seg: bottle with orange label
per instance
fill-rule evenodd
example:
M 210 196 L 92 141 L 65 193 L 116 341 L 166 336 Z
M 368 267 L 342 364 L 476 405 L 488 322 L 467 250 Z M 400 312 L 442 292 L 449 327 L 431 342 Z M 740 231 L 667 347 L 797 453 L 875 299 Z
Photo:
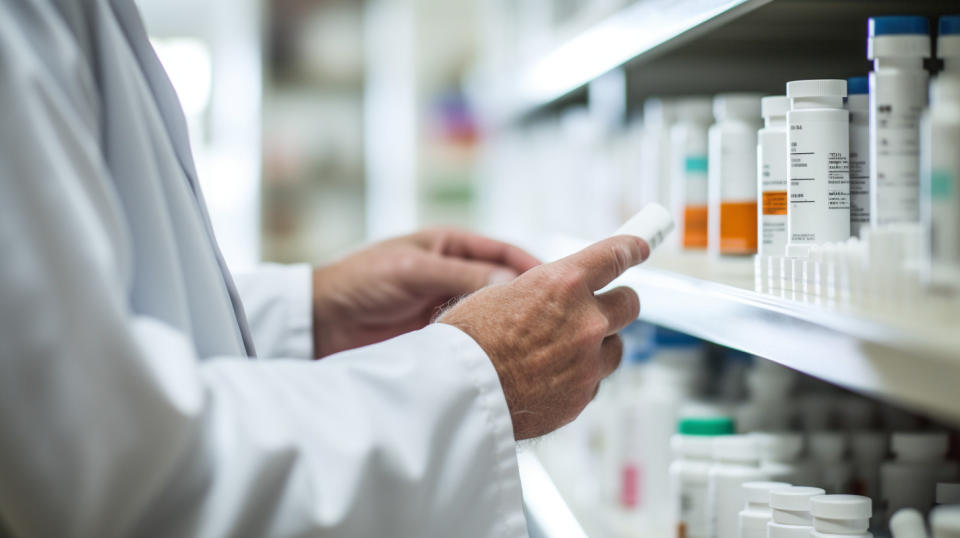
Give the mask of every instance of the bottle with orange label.
M 786 114 L 789 109 L 789 99 L 783 95 L 764 97 L 761 101 L 761 112 L 765 126 L 758 131 L 757 162 L 758 188 L 760 197 L 758 249 L 761 256 L 784 256 L 787 242 L 787 219 L 788 209 L 787 186 L 787 149 Z
M 674 191 L 672 211 L 679 226 L 680 241 L 684 249 L 707 249 L 707 219 L 708 129 L 713 120 L 712 103 L 710 97 L 687 97 L 678 99 L 675 103 L 676 122 L 671 129 L 671 181 Z
M 755 254 L 757 250 L 757 191 L 756 180 L 757 146 L 757 132 L 761 125 L 760 94 L 744 93 L 731 93 L 714 96 L 714 115 L 717 122 L 709 129 L 708 174 L 708 249 L 713 253 L 728 255 L 746 255 Z

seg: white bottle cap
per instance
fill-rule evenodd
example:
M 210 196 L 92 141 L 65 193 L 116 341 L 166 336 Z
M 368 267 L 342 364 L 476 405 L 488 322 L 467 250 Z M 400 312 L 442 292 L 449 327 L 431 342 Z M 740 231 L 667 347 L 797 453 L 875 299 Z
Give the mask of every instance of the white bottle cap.
M 889 524 L 890 530 L 893 538 L 926 538 L 926 533 L 924 519 L 920 512 L 913 508 L 903 508 L 894 513 L 890 519 Z
M 678 98 L 675 103 L 675 115 L 678 121 L 691 121 L 708 123 L 713 120 L 713 109 L 712 98 L 703 96 L 705 97 L 688 97 Z
M 761 460 L 780 462 L 793 461 L 799 458 L 803 450 L 803 438 L 801 434 L 795 433 L 756 433 Z
M 768 531 L 767 538 L 809 538 L 812 530 L 810 526 L 802 525 L 791 525 L 781 524 L 774 521 L 768 522 L 767 531 Z
M 960 504 L 960 483 L 938 483 L 936 486 L 936 504 Z
M 785 482 L 763 481 L 755 481 L 753 482 L 747 482 L 742 485 L 743 493 L 743 497 L 746 503 L 763 504 L 769 506 L 770 491 L 774 489 L 779 489 L 791 487 L 791 484 Z
M 817 496 L 824 495 L 826 491 L 821 488 L 811 487 L 793 486 L 793 487 L 771 490 L 770 495 L 770 504 L 771 508 L 780 510 L 810 512 L 810 499 Z
M 739 118 L 758 122 L 761 118 L 761 102 L 762 94 L 746 93 L 723 93 L 715 96 L 713 100 L 713 109 L 714 115 L 719 122 L 728 118 Z
M 879 462 L 886 459 L 887 451 L 887 436 L 883 432 L 873 431 L 860 431 L 852 433 L 851 440 L 851 446 L 853 457 L 860 462 Z
M 648 243 L 651 252 L 661 244 L 667 235 L 673 230 L 675 225 L 674 220 L 668 211 L 661 205 L 654 203 L 649 203 L 619 228 L 613 235 L 630 235 L 642 238 Z
M 956 538 L 960 537 L 960 506 L 954 505 L 948 506 L 939 506 L 934 508 L 930 516 L 930 520 L 933 536 L 933 538 Z
M 844 457 L 846 446 L 846 441 L 844 435 L 838 432 L 815 432 L 810 434 L 809 441 L 809 447 L 811 455 L 817 460 L 830 462 L 841 461 Z
M 811 514 L 814 519 L 814 529 L 825 533 L 848 534 L 858 534 L 866 531 L 869 526 L 869 520 L 872 514 L 872 503 L 869 497 L 854 495 L 823 495 L 810 498 Z
M 780 117 L 785 116 L 790 107 L 790 103 L 789 98 L 784 95 L 778 95 L 776 96 L 766 96 L 761 99 L 761 116 L 765 118 Z
M 948 451 L 949 445 L 948 437 L 945 433 L 927 432 L 895 432 L 892 436 L 891 446 L 894 453 L 898 458 L 909 461 L 926 461 L 942 459 Z
M 748 463 L 754 463 L 759 461 L 759 457 L 756 440 L 754 437 L 747 435 L 730 435 L 717 437 L 713 441 L 712 453 L 715 460 Z
M 816 79 L 814 80 L 801 80 L 788 82 L 786 88 L 787 95 L 790 99 L 820 97 L 847 97 L 847 81 L 842 79 Z

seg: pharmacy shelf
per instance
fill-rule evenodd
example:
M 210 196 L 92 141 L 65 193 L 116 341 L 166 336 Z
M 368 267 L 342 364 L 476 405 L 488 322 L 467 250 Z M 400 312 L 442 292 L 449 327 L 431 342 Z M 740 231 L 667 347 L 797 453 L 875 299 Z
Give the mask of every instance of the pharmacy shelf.
M 634 108 L 645 96 L 705 94 L 736 90 L 782 92 L 786 81 L 805 78 L 843 78 L 868 72 L 869 65 L 865 58 L 867 17 L 906 11 L 932 16 L 951 11 L 942 0 L 911 0 L 907 9 L 904 0 L 638 0 L 523 64 L 507 84 L 488 93 L 505 97 L 488 106 L 496 124 L 506 125 L 534 117 L 572 102 L 590 100 L 584 89 L 610 71 L 625 71 L 627 108 Z
M 868 308 L 832 303 L 797 293 L 775 295 L 754 291 L 752 260 L 718 261 L 702 256 L 664 256 L 654 258 L 650 266 L 631 269 L 616 282 L 634 288 L 642 302 L 641 319 L 691 334 L 702 339 L 757 355 L 849 389 L 901 404 L 954 423 L 960 423 L 960 303 L 943 298 L 931 297 L 918 302 Z M 698 274 L 682 273 L 680 268 L 698 267 Z

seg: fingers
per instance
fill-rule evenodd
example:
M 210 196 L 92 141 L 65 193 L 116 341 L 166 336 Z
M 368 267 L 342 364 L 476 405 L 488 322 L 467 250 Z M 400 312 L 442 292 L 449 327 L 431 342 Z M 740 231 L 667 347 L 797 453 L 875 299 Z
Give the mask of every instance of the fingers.
M 640 311 L 640 304 L 638 296 L 632 289 L 620 286 L 596 296 L 599 308 L 608 321 L 607 336 L 615 334 L 638 318 Z
M 634 236 L 618 235 L 606 239 L 589 246 L 580 251 L 569 256 L 562 261 L 567 264 L 580 268 L 584 273 L 586 283 L 592 292 L 601 289 L 629 268 L 642 262 L 649 256 L 650 250 L 649 245 L 642 239 Z
M 471 293 L 488 285 L 500 283 L 511 280 L 517 276 L 517 272 L 507 267 L 486 262 L 466 260 L 435 255 L 425 255 L 421 264 L 417 267 L 415 276 L 420 292 L 453 297 Z
M 598 382 L 613 373 L 619 365 L 621 360 L 623 347 L 622 341 L 618 335 L 614 334 L 605 338 L 602 342 L 599 365 L 599 377 Z
M 522 249 L 513 245 L 461 230 L 441 230 L 442 238 L 440 246 L 440 253 L 449 256 L 487 262 L 508 267 L 517 273 L 522 273 L 540 264 L 540 261 Z

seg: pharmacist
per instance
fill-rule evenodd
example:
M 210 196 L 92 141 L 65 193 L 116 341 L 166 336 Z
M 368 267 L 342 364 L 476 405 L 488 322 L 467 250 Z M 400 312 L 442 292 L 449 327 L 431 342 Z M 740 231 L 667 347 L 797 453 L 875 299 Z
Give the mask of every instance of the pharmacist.
M 542 435 L 573 419 L 592 397 L 600 380 L 619 362 L 620 344 L 614 333 L 637 316 L 638 298 L 629 290 L 593 293 L 650 252 L 643 240 L 618 235 L 557 263 L 542 266 L 518 248 L 460 232 L 426 232 L 381 243 L 325 268 L 269 267 L 233 282 L 220 257 L 206 217 L 177 100 L 151 48 L 133 0 L 0 0 L 0 453 L 0 534 L 22 537 L 83 536 L 477 536 L 525 536 L 514 440 Z M 427 323 L 437 305 L 480 288 L 432 323 Z

